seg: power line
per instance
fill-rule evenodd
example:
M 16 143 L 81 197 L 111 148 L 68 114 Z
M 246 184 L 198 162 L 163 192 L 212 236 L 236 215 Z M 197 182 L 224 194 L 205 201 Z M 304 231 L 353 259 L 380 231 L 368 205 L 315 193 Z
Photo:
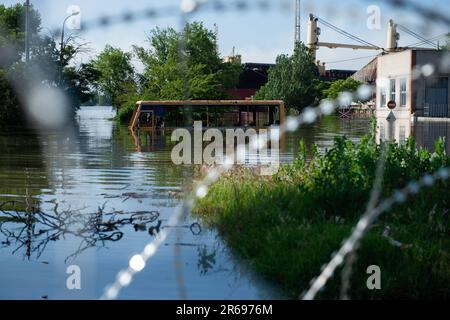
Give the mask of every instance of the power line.
M 380 47 L 375 45 L 360 38 L 354 35 L 349 33 L 344 30 L 339 28 L 328 22 L 316 16 L 314 17 L 318 19 L 319 23 L 320 22 L 326 26 L 339 33 L 340 34 L 345 36 L 363 45 L 381 49 Z
M 399 24 L 397 24 L 397 27 L 401 30 L 418 39 L 423 41 L 425 43 L 429 43 L 427 44 L 434 46 L 432 47 L 436 47 L 436 44 L 420 35 L 413 31 Z
M 301 2 L 300 0 L 296 0 L 295 5 L 295 44 L 300 43 L 301 39 Z
M 379 55 L 377 54 L 375 55 L 373 55 L 360 57 L 348 59 L 339 60 L 328 62 L 326 62 L 326 64 L 330 64 L 344 62 L 358 60 L 369 58 L 375 57 Z
M 435 41 L 436 41 L 442 38 L 450 36 L 449 35 L 449 33 L 445 33 L 438 35 L 428 39 L 426 40 Z M 426 41 L 423 41 L 408 45 L 407 47 L 411 47 L 420 46 L 426 43 L 424 42 Z

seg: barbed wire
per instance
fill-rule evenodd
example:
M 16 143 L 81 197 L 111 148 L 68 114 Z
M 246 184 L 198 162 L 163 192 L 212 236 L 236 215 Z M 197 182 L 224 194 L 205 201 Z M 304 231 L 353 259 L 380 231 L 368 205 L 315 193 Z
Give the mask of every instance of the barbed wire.
M 243 1 L 245 0 L 231 1 L 206 0 L 202 1 L 188 0 L 182 0 L 179 6 L 171 5 L 159 7 L 155 6 L 150 6 L 143 9 L 132 11 L 126 11 L 120 14 L 110 15 L 106 15 L 82 22 L 80 28 L 80 32 L 86 32 L 94 29 L 110 27 L 119 24 L 130 23 L 145 20 L 168 17 L 178 17 L 187 12 L 191 15 L 199 13 L 216 13 L 233 12 L 237 11 L 244 12 L 248 12 L 257 10 L 262 12 L 279 10 L 283 12 L 291 11 L 292 7 L 290 1 L 284 0 L 277 1 L 263 0 Z M 61 33 L 61 28 L 57 27 L 52 29 L 57 33 Z
M 322 273 L 315 281 L 303 298 L 310 299 L 314 298 L 316 293 L 323 287 L 328 279 L 333 273 L 336 267 L 342 263 L 349 252 L 355 252 L 359 242 L 368 226 L 381 212 L 380 207 L 385 211 L 392 205 L 388 200 L 384 201 L 381 206 L 373 209 L 373 207 L 379 194 L 379 190 L 381 182 L 377 178 L 372 191 L 372 198 L 368 205 L 367 212 L 363 215 L 354 232 L 337 254 L 329 263 Z M 259 137 L 257 141 L 249 146 L 250 152 L 259 150 L 269 142 L 273 143 L 286 133 L 295 131 L 303 124 L 309 124 L 314 122 L 322 115 L 331 114 L 338 106 L 346 104 L 350 94 L 352 98 L 356 96 L 361 99 L 369 97 L 372 93 L 372 89 L 366 85 L 362 85 L 355 94 L 346 92 L 342 93 L 337 100 L 325 100 L 316 108 L 310 107 L 306 108 L 299 116 L 293 117 L 288 117 L 286 123 L 281 125 L 278 134 L 272 135 L 267 141 L 265 138 Z M 166 230 L 161 236 L 146 246 L 141 254 L 133 256 L 129 262 L 129 267 L 118 274 L 116 282 L 106 290 L 102 298 L 107 299 L 112 299 L 116 298 L 122 288 L 130 283 L 134 273 L 138 272 L 145 268 L 146 262 L 156 251 L 162 242 L 167 236 L 168 232 Z M 176 224 L 181 217 L 185 217 L 190 213 L 194 206 L 195 200 L 205 197 L 208 193 L 208 189 L 212 184 L 218 180 L 221 175 L 232 168 L 234 163 L 234 153 L 225 158 L 223 164 L 209 170 L 203 180 L 197 184 L 194 190 L 186 199 L 183 203 L 182 207 L 174 213 L 171 219 Z M 349 284 L 351 269 L 354 257 L 348 263 L 346 271 L 343 275 L 343 280 L 342 291 L 345 296 Z M 392 199 L 399 201 L 404 198 L 398 195 L 404 194 L 396 192 Z M 378 170 L 383 170 L 383 165 L 384 157 L 380 157 Z M 441 176 L 448 175 L 448 171 L 438 171 Z M 429 176 L 424 176 L 423 184 L 430 180 Z M 412 188 L 405 191 L 412 191 Z M 195 7 L 193 6 L 191 13 Z
M 422 1 L 394 0 L 379 0 L 395 8 L 400 8 L 412 11 L 425 19 L 427 19 L 427 23 L 431 23 L 435 24 L 437 23 L 441 23 L 447 26 L 450 26 L 450 15 L 446 14 L 441 10 L 432 8 L 429 6 L 424 6 Z M 364 0 L 369 1 L 371 0 Z
M 397 190 L 392 197 L 382 202 L 380 206 L 373 209 L 379 194 L 381 181 L 377 177 L 372 192 L 372 198 L 368 205 L 367 212 L 362 216 L 353 233 L 327 265 L 324 270 L 304 296 L 303 299 L 313 299 L 317 293 L 326 283 L 338 266 L 343 263 L 348 253 L 355 251 L 366 230 L 379 215 L 390 208 L 393 204 L 405 201 L 408 194 L 417 193 L 420 187 L 432 185 L 435 180 L 448 178 L 449 168 L 443 168 L 433 175 L 426 174 L 418 183 L 412 182 L 404 189 Z M 297 116 L 288 116 L 285 123 L 281 124 L 278 131 L 272 131 L 268 139 L 263 136 L 258 138 L 249 144 L 249 153 L 259 151 L 270 143 L 276 143 L 285 133 L 297 131 L 301 125 L 313 123 L 324 115 L 330 115 L 336 109 L 349 103 L 353 99 L 364 101 L 372 96 L 373 90 L 370 86 L 363 84 L 354 92 L 341 92 L 336 100 L 327 99 L 323 100 L 318 107 L 307 107 Z M 187 195 L 180 209 L 176 210 L 170 220 L 173 223 L 177 223 L 181 217 L 189 215 L 194 207 L 196 200 L 203 198 L 208 194 L 209 187 L 219 179 L 221 175 L 233 168 L 236 151 L 226 156 L 221 164 L 208 170 L 204 179 L 197 183 L 192 192 Z M 152 257 L 162 242 L 169 235 L 167 230 L 158 238 L 147 245 L 141 253 L 132 257 L 129 262 L 129 267 L 119 273 L 115 282 L 105 292 L 101 299 L 115 299 L 123 287 L 129 285 L 134 274 L 144 269 L 148 260 Z M 346 289 L 349 285 L 352 264 L 354 260 L 350 260 L 344 279 L 343 286 L 340 291 L 346 294 Z M 378 159 L 377 174 L 383 171 L 384 155 Z M 418 69 L 415 80 L 421 76 L 431 77 L 434 71 L 430 73 L 426 72 L 422 73 L 421 69 Z
M 375 207 L 378 202 L 381 193 L 384 175 L 386 159 L 387 149 L 387 144 L 382 142 L 381 147 L 381 151 L 376 170 L 375 174 L 375 178 L 372 189 L 369 201 L 368 202 L 365 213 L 366 214 L 374 210 Z M 347 259 L 341 274 L 341 286 L 340 299 L 345 300 L 349 299 L 348 291 L 350 287 L 350 283 L 353 266 L 356 260 L 356 253 L 360 244 L 358 240 L 354 246 L 354 250 L 351 251 Z
M 137 11 L 127 11 L 118 15 L 105 16 L 82 23 L 80 32 L 85 32 L 99 28 L 104 28 L 122 23 L 129 23 L 140 20 L 151 19 L 169 16 L 179 16 L 182 25 L 197 13 L 202 12 L 222 13 L 228 11 L 252 11 L 259 10 L 263 12 L 274 10 L 292 11 L 292 7 L 287 0 L 276 3 L 266 0 L 244 1 L 201 1 L 187 0 L 181 2 L 181 6 L 151 7 Z M 434 174 L 423 176 L 420 180 L 411 182 L 403 189 L 396 190 L 392 196 L 382 201 L 380 205 L 374 208 L 370 201 L 366 211 L 360 219 L 351 235 L 345 241 L 339 250 L 326 265 L 322 272 L 315 280 L 302 299 L 314 299 L 316 295 L 333 275 L 337 267 L 344 263 L 350 253 L 354 257 L 360 241 L 371 224 L 383 213 L 389 210 L 394 204 L 406 201 L 408 196 L 419 192 L 421 188 L 431 187 L 437 181 L 447 180 L 449 176 L 449 168 L 442 168 Z M 288 117 L 285 123 L 279 126 L 279 131 L 268 139 L 261 137 L 249 146 L 249 152 L 260 150 L 269 143 L 274 143 L 281 135 L 298 130 L 301 125 L 313 123 L 322 116 L 331 114 L 338 107 L 346 103 L 348 96 L 362 98 L 372 94 L 371 87 L 363 85 L 354 93 L 344 92 L 335 100 L 323 100 L 318 107 L 307 107 L 300 115 Z M 128 266 L 117 274 L 115 281 L 105 289 L 101 299 L 113 299 L 117 298 L 121 290 L 132 282 L 134 275 L 144 269 L 168 236 L 171 228 L 163 228 L 152 241 L 146 244 L 142 251 L 131 258 L 128 262 Z M 193 191 L 185 197 L 181 205 L 177 207 L 168 222 L 168 226 L 176 225 L 188 216 L 194 207 L 196 199 L 204 198 L 208 193 L 209 187 L 220 178 L 222 174 L 228 171 L 234 166 L 234 153 L 225 158 L 223 163 L 208 170 L 204 178 L 197 183 Z M 393 7 L 408 9 L 429 20 L 434 24 L 439 23 L 450 26 L 450 18 L 441 12 L 410 1 L 400 0 L 381 0 Z M 352 259 L 347 260 L 348 267 L 343 275 L 343 286 L 341 291 L 345 294 L 349 285 Z M 176 261 L 177 280 L 181 297 L 186 297 L 183 287 L 179 260 Z M 372 190 L 372 195 L 377 194 L 377 179 Z M 379 167 L 385 157 L 380 157 Z M 180 259 L 180 254 L 176 253 L 176 259 Z M 314 6 L 310 5 L 309 9 L 314 10 Z M 55 29 L 59 33 L 62 29 Z
M 109 15 L 105 15 L 89 20 L 81 22 L 80 31 L 85 32 L 95 29 L 104 28 L 120 24 L 126 24 L 139 21 L 168 17 L 180 17 L 187 9 L 192 16 L 202 13 L 210 13 L 221 14 L 229 12 L 259 12 L 264 13 L 268 11 L 294 12 L 294 5 L 292 1 L 286 0 L 254 0 L 250 1 L 240 0 L 233 1 L 215 0 L 181 0 L 179 6 L 175 5 L 159 6 L 151 6 L 137 10 L 129 10 L 119 14 Z M 450 18 L 438 10 L 418 4 L 412 1 L 398 0 L 378 0 L 394 8 L 410 10 L 427 19 L 433 24 L 442 23 L 448 26 L 450 25 Z M 351 9 L 347 9 L 342 6 L 328 5 L 324 4 L 322 8 L 318 5 L 311 2 L 304 5 L 305 10 L 312 13 L 319 9 L 332 13 L 336 17 L 336 9 L 340 13 L 354 20 L 356 15 L 367 17 L 366 11 L 358 13 Z M 52 29 L 57 33 L 62 32 L 59 26 Z M 364 1 L 369 2 L 369 0 L 359 0 Z
M 336 268 L 342 264 L 349 253 L 355 252 L 360 241 L 374 221 L 383 213 L 389 210 L 393 205 L 403 203 L 407 200 L 408 196 L 416 194 L 420 191 L 421 188 L 429 188 L 433 186 L 435 182 L 441 181 L 445 181 L 449 178 L 450 172 L 450 167 L 443 167 L 434 173 L 433 175 L 425 174 L 420 180 L 409 182 L 405 188 L 394 191 L 392 196 L 382 201 L 380 205 L 374 209 L 364 214 L 360 219 L 350 237 L 346 239 L 338 251 L 324 268 L 320 275 L 314 279 L 312 284 L 308 291 L 304 294 L 303 299 L 306 300 L 310 300 L 314 299 L 317 293 L 325 286 L 327 282 L 333 275 Z M 347 283 L 345 287 L 349 287 Z
M 348 97 L 347 95 L 342 95 L 336 101 L 328 100 L 324 100 L 319 107 L 308 107 L 299 116 L 291 116 L 287 118 L 286 122 L 280 125 L 279 130 L 271 131 L 270 137 L 261 136 L 249 144 L 249 153 L 263 149 L 269 143 L 277 143 L 282 135 L 288 132 L 294 132 L 303 124 L 310 124 L 316 121 L 322 115 L 329 115 L 339 106 L 344 104 Z M 183 217 L 189 215 L 193 208 L 196 200 L 203 198 L 208 194 L 208 188 L 219 179 L 222 174 L 233 168 L 236 151 L 226 156 L 221 164 L 208 170 L 204 179 L 197 183 L 194 189 L 185 199 L 181 208 L 177 209 L 170 219 L 169 225 L 176 224 Z M 159 236 L 147 245 L 141 253 L 132 257 L 129 262 L 129 267 L 119 272 L 114 283 L 103 294 L 102 299 L 115 299 L 118 295 L 121 289 L 129 284 L 134 274 L 144 269 L 148 260 L 152 257 L 162 242 L 167 236 L 169 231 L 165 230 Z M 371 88 L 364 84 L 354 95 L 361 99 L 365 99 L 371 95 Z

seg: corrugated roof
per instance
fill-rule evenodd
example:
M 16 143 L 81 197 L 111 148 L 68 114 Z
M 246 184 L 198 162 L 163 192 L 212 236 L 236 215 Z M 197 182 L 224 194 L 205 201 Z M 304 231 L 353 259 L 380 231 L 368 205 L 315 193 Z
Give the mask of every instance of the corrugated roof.
M 378 56 L 374 58 L 371 61 L 363 67 L 353 75 L 352 74 L 352 78 L 363 83 L 367 83 L 371 84 L 375 82 L 377 77 L 377 62 Z

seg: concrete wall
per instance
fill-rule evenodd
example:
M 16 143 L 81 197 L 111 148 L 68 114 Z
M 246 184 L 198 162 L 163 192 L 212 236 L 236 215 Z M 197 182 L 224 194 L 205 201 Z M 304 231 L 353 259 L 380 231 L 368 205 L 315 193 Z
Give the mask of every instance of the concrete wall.
M 449 68 L 447 67 L 447 72 L 443 72 L 440 62 L 443 61 L 444 55 L 449 53 L 444 51 L 428 50 L 416 50 L 413 54 L 413 59 L 414 67 L 419 69 L 425 65 L 431 65 L 435 69 L 435 73 L 431 76 L 426 79 L 424 78 L 417 79 L 413 84 L 413 90 L 414 110 L 416 116 L 423 116 L 424 107 L 425 101 L 425 90 L 427 83 L 434 81 L 439 77 L 449 77 Z M 450 107 L 450 94 L 448 96 L 448 107 Z M 448 92 L 450 93 L 450 80 L 449 85 Z
M 411 93 L 412 87 L 412 66 L 413 62 L 412 57 L 412 49 L 400 52 L 392 53 L 381 56 L 378 57 L 377 66 L 377 81 L 376 104 L 376 111 L 377 117 L 386 118 L 391 111 L 385 104 L 381 106 L 381 90 L 386 90 L 386 102 L 390 101 L 390 80 L 394 78 L 396 85 L 396 94 L 395 99 L 397 106 L 393 112 L 397 119 L 410 119 L 412 110 L 412 97 Z M 406 106 L 400 106 L 400 79 L 406 79 Z
M 404 143 L 406 139 L 412 135 L 412 121 L 408 118 L 399 118 L 394 121 L 388 121 L 385 116 L 378 116 L 376 119 L 377 123 L 376 142 L 379 143 L 382 141 L 395 141 L 402 144 Z
M 396 95 L 395 99 L 397 106 L 393 112 L 396 118 L 410 118 L 412 114 L 419 117 L 424 116 L 425 100 L 425 95 L 426 87 L 438 78 L 443 77 L 450 77 L 449 69 L 442 71 L 441 63 L 448 52 L 433 50 L 404 50 L 406 51 L 391 53 L 378 57 L 377 64 L 377 72 L 376 113 L 378 117 L 387 117 L 390 111 L 381 100 L 381 90 L 386 90 L 386 102 L 390 100 L 390 80 L 395 78 L 396 84 Z M 414 70 L 419 70 L 426 65 L 430 65 L 435 71 L 432 76 L 426 77 L 419 76 L 413 79 Z M 403 108 L 400 104 L 400 79 L 406 78 L 406 104 Z M 450 94 L 448 94 L 447 99 L 448 108 L 450 108 Z M 448 81 L 448 92 L 450 92 L 450 81 Z
M 436 151 L 434 147 L 437 139 L 441 137 L 445 137 L 446 149 L 447 154 L 450 154 L 450 121 L 440 121 L 434 118 L 432 121 L 422 118 L 422 119 L 413 124 L 413 134 L 417 144 L 421 146 L 426 148 L 432 152 Z

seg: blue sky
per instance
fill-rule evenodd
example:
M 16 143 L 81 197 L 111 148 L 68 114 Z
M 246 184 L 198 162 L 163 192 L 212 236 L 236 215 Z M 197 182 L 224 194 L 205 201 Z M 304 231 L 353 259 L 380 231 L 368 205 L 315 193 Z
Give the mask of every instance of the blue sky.
M 243 11 L 234 10 L 220 11 L 201 11 L 195 14 L 192 19 L 202 21 L 207 28 L 214 29 L 214 24 L 218 24 L 219 49 L 222 55 L 229 55 L 234 45 L 237 53 L 242 55 L 243 62 L 274 62 L 278 54 L 291 52 L 293 47 L 294 31 L 294 21 L 293 0 L 271 0 L 270 10 L 261 10 L 258 6 L 258 1 L 246 0 L 251 9 Z M 30 0 L 42 15 L 44 32 L 60 27 L 70 4 L 81 7 L 81 21 L 92 21 L 106 15 L 115 15 L 130 11 L 141 11 L 147 8 L 161 8 L 173 5 L 174 10 L 169 13 L 149 19 L 119 24 L 105 28 L 97 28 L 80 34 L 84 41 L 90 43 L 91 53 L 80 58 L 83 62 L 102 50 L 105 45 L 109 44 L 129 51 L 133 44 L 144 46 L 150 30 L 156 26 L 163 27 L 171 26 L 178 29 L 180 25 L 180 15 L 178 10 L 181 0 L 167 0 L 161 1 L 143 0 Z M 426 21 L 412 12 L 404 9 L 397 9 L 386 6 L 384 0 L 302 0 L 302 40 L 306 38 L 307 17 L 310 12 L 339 27 L 381 47 L 385 47 L 386 27 L 387 21 L 391 18 L 422 35 L 429 37 L 449 31 L 450 27 L 430 21 Z M 321 48 L 316 56 L 320 60 L 326 62 L 329 69 L 357 69 L 367 63 L 376 52 L 346 49 L 331 49 Z M 368 16 L 366 10 L 369 5 L 378 5 L 381 10 L 381 30 L 368 30 L 366 23 Z M 354 43 L 323 26 L 320 41 Z M 450 11 L 450 0 L 431 0 L 423 1 L 416 1 L 444 13 Z M 408 45 L 419 41 L 402 33 L 399 45 Z M 24 1 L 1 0 L 1 4 L 10 5 Z M 222 0 L 221 2 L 232 5 L 235 0 Z M 357 59 L 342 62 L 347 59 Z

